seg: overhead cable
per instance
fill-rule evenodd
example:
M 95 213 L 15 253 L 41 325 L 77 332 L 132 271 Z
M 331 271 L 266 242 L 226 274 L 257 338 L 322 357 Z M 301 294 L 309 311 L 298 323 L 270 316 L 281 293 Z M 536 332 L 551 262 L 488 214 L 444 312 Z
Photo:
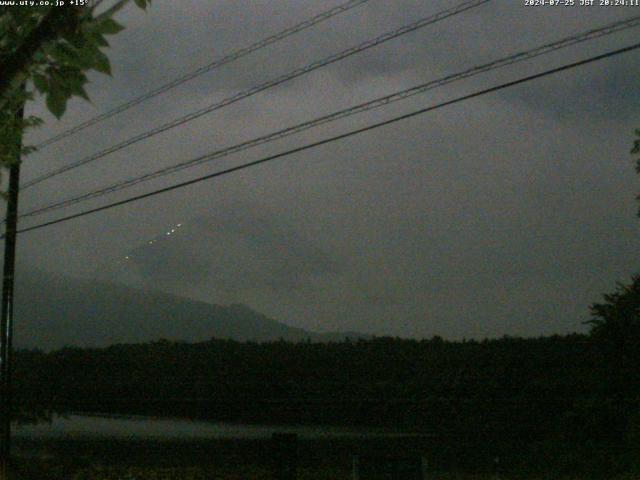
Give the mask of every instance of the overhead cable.
M 119 105 L 105 112 L 87 120 L 43 141 L 34 147 L 39 150 L 46 147 L 96 124 L 123 112 L 148 100 L 164 93 L 199 76 L 230 63 L 250 54 L 329 19 L 333 17 L 348 11 L 369 1 L 370 0 L 350 0 L 345 3 L 330 9 L 304 21 L 263 39 L 250 45 L 231 52 L 212 62 L 166 83 L 137 97 Z
M 631 45 L 583 60 L 567 64 L 538 73 L 482 90 L 431 106 L 427 107 L 361 128 L 330 137 L 253 161 L 232 167 L 186 181 L 87 210 L 18 230 L 18 234 L 36 230 L 124 205 L 199 183 L 204 181 L 223 176 L 269 162 L 304 151 L 341 140 L 346 138 L 386 126 L 448 106 L 548 76 L 639 49 L 640 43 Z
M 42 175 L 27 182 L 20 188 L 24 190 L 61 174 L 92 162 L 139 142 L 179 126 L 266 90 L 366 50 L 406 34 L 487 3 L 492 0 L 469 0 L 459 5 L 443 11 L 369 40 L 335 54 L 313 62 L 276 78 L 233 95 L 223 100 L 178 118 L 91 155 Z
M 409 88 L 344 109 L 234 145 L 148 173 L 118 182 L 102 188 L 78 195 L 27 211 L 21 214 L 19 218 L 35 216 L 49 212 L 131 187 L 135 185 L 240 152 L 267 143 L 290 136 L 315 127 L 390 104 L 439 87 L 493 70 L 524 61 L 587 41 L 592 40 L 640 25 L 640 15 L 603 26 L 525 51 L 516 53 L 503 58 Z

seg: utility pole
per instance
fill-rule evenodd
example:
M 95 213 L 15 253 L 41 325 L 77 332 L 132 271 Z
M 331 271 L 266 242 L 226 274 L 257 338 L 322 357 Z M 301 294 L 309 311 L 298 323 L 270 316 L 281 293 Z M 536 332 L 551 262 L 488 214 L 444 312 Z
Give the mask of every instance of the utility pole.
M 20 152 L 22 145 L 22 139 L 20 135 L 18 142 L 17 157 L 9 169 L 9 185 L 6 212 L 6 221 L 2 291 L 0 326 L 0 480 L 7 480 L 10 456 L 11 438 L 11 415 L 12 405 L 11 374 L 14 304 L 14 284 L 18 203 L 20 164 Z M 17 122 L 21 122 L 24 114 L 24 105 L 18 112 Z

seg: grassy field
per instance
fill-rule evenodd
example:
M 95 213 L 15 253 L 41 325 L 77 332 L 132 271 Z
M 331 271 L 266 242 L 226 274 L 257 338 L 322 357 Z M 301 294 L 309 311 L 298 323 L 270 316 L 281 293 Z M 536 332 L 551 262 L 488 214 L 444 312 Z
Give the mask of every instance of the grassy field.
M 64 440 L 19 440 L 15 446 L 12 480 L 222 480 L 276 480 L 273 444 L 265 440 L 197 440 L 177 441 L 103 440 L 80 438 L 71 438 Z M 353 455 L 419 455 L 428 458 L 435 456 L 428 450 L 435 446 L 422 444 L 419 439 L 372 439 L 342 439 L 300 440 L 296 447 L 298 480 L 351 480 Z M 544 475 L 508 473 L 494 474 L 490 459 L 484 464 L 465 465 L 464 459 L 459 458 L 453 468 L 442 465 L 438 468 L 431 468 L 428 480 L 563 480 L 578 480 L 577 477 L 546 471 Z M 617 480 L 637 480 L 637 477 L 598 477 L 593 478 L 609 478 Z

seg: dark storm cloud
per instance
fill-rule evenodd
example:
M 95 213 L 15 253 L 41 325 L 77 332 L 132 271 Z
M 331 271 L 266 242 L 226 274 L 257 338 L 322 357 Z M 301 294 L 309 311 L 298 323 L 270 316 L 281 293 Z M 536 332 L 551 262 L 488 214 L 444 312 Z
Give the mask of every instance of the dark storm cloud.
M 47 269 L 94 277 L 104 270 L 110 279 L 152 287 L 212 302 L 245 303 L 270 316 L 298 326 L 323 330 L 359 330 L 381 334 L 458 337 L 511 334 L 534 335 L 582 330 L 589 303 L 637 269 L 638 229 L 634 196 L 638 188 L 628 153 L 638 115 L 637 53 L 468 102 L 224 178 L 24 236 L 20 248 L 23 261 Z M 631 10 L 524 8 L 519 1 L 497 0 L 478 9 L 405 36 L 156 137 L 22 194 L 23 209 L 159 168 L 357 103 L 437 78 L 631 15 Z M 92 75 L 91 104 L 73 100 L 60 123 L 47 116 L 47 128 L 33 135 L 41 139 L 225 54 L 341 2 L 278 0 L 157 2 L 145 13 L 130 8 L 120 16 L 127 29 L 112 40 L 113 78 Z M 45 151 L 24 163 L 24 178 L 78 158 L 320 58 L 458 3 L 454 1 L 370 1 L 367 5 L 193 81 Z M 637 29 L 462 82 L 265 147 L 135 188 L 139 193 L 314 140 L 633 42 Z M 185 229 L 149 249 L 146 242 L 180 222 Z M 129 253 L 135 253 L 128 268 L 120 261 Z

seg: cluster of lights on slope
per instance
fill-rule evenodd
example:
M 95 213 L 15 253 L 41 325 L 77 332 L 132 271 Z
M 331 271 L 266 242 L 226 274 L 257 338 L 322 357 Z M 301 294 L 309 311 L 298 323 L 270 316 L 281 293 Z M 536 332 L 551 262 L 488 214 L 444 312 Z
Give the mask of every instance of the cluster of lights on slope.
M 176 232 L 178 229 L 182 227 L 182 223 L 178 223 L 173 227 L 168 230 L 165 234 L 154 238 L 154 239 L 147 241 L 147 245 L 152 245 L 158 241 L 165 236 L 169 236 Z M 126 255 L 123 259 L 127 260 L 131 259 L 132 255 Z

